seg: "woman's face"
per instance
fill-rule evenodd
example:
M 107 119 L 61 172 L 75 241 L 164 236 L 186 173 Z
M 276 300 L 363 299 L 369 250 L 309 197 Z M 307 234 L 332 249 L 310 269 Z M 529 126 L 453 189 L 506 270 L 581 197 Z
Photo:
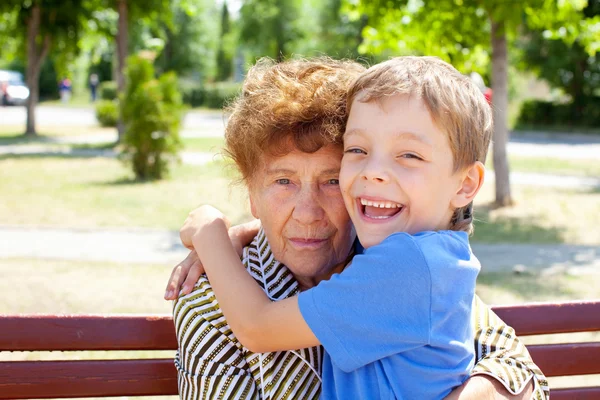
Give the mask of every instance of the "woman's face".
M 340 192 L 338 179 L 342 153 L 341 147 L 329 145 L 311 154 L 294 149 L 282 157 L 265 156 L 262 165 L 252 178 L 249 190 L 252 212 L 255 217 L 260 219 L 275 258 L 286 265 L 303 286 L 313 286 L 321 279 L 327 277 L 333 269 L 345 260 L 349 253 L 354 239 L 353 229 Z

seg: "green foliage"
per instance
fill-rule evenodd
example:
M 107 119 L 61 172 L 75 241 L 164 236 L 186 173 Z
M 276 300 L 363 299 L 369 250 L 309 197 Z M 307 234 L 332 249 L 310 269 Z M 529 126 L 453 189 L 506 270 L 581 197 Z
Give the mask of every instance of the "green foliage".
M 368 23 L 363 32 L 364 40 L 360 48 L 361 52 L 390 55 L 419 54 L 437 56 L 451 63 L 458 69 L 464 72 L 476 71 L 485 76 L 490 62 L 490 18 L 504 23 L 506 36 L 512 41 L 519 33 L 519 28 L 524 25 L 545 30 L 547 35 L 555 35 L 570 43 L 583 32 L 584 28 L 581 24 L 583 7 L 586 3 L 579 0 L 563 1 L 528 0 L 517 2 L 501 0 L 490 0 L 482 2 L 478 0 L 454 0 L 414 2 L 402 0 L 390 0 L 354 1 L 346 0 L 345 10 L 354 20 L 367 15 Z
M 166 43 L 154 64 L 159 72 L 174 71 L 180 76 L 189 76 L 203 81 L 214 79 L 216 72 L 215 64 L 219 31 L 218 18 L 218 10 L 213 0 L 194 0 L 193 2 L 185 0 L 178 0 L 171 3 L 173 24 L 165 24 L 154 30 L 154 34 L 163 38 Z
M 306 23 L 300 16 L 301 0 L 245 0 L 240 11 L 240 22 L 241 28 L 240 41 L 249 48 L 254 56 L 267 56 L 279 59 L 291 55 L 291 44 L 307 33 L 301 26 Z
M 132 56 L 128 58 L 126 73 L 126 88 L 125 93 L 121 100 L 121 111 L 123 120 L 125 124 L 125 133 L 122 140 L 123 148 L 121 155 L 123 160 L 132 167 L 137 178 L 141 180 L 149 180 L 160 179 L 167 175 L 170 162 L 177 160 L 177 153 L 181 146 L 179 135 L 179 130 L 181 115 L 181 99 L 178 89 L 176 74 L 172 72 L 164 74 L 158 79 L 154 79 L 154 67 L 150 61 L 139 56 Z
M 567 43 L 559 38 L 549 38 L 545 31 L 529 29 L 519 43 L 522 53 L 522 62 L 521 68 L 527 70 L 534 70 L 536 74 L 550 84 L 553 88 L 558 88 L 570 96 L 576 107 L 583 112 L 583 107 L 600 87 L 600 52 L 592 55 L 586 50 L 583 36 L 579 36 L 573 43 Z M 582 11 L 585 17 L 582 23 L 600 16 L 600 0 L 590 0 L 587 7 Z M 574 116 L 584 118 L 584 114 Z
M 97 103 L 96 108 L 96 117 L 99 122 L 101 126 L 108 127 L 116 127 L 118 118 L 118 106 L 116 100 L 102 100 Z
M 517 124 L 523 126 L 534 126 L 542 127 L 555 126 L 563 128 L 596 128 L 600 126 L 600 97 L 590 97 L 584 105 L 579 105 L 573 102 L 567 103 L 557 103 L 545 101 L 533 100 L 523 102 Z
M 204 98 L 203 105 L 209 108 L 221 109 L 229 101 L 239 94 L 241 87 L 240 83 L 226 82 L 218 82 L 216 83 L 204 85 Z
M 99 84 L 99 97 L 104 100 L 113 100 L 117 99 L 117 85 L 116 81 L 105 81 Z

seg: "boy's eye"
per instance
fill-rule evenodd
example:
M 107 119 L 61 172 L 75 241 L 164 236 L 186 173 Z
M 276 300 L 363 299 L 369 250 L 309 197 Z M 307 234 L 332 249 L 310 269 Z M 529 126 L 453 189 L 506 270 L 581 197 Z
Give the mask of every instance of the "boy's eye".
M 287 185 L 290 184 L 290 180 L 286 178 L 281 178 L 283 179 L 278 179 L 277 178 L 276 183 L 283 185 Z
M 358 154 L 365 154 L 367 153 L 363 150 L 359 148 L 350 148 L 344 151 L 346 152 L 343 153 Z
M 422 160 L 423 159 L 419 156 L 415 154 L 409 153 L 405 153 L 407 154 L 403 154 L 399 157 L 403 158 L 410 159 Z

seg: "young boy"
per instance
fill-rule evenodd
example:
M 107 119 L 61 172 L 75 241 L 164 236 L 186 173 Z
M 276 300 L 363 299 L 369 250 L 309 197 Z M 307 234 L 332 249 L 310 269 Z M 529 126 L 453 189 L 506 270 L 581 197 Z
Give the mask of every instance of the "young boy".
M 226 220 L 217 210 L 207 207 L 186 222 L 181 236 L 189 235 L 205 268 L 223 311 L 235 335 L 246 347 L 256 352 L 294 349 L 322 344 L 324 348 L 322 398 L 355 399 L 441 399 L 467 378 L 474 361 L 471 319 L 471 307 L 479 264 L 470 249 L 468 240 L 472 219 L 472 202 L 483 182 L 485 158 L 492 130 L 491 112 L 482 94 L 470 81 L 448 64 L 431 57 L 401 57 L 376 65 L 363 74 L 352 87 L 348 96 L 350 112 L 344 139 L 344 153 L 340 174 L 340 189 L 364 252 L 355 256 L 344 271 L 293 298 L 272 303 L 244 269 L 228 238 Z

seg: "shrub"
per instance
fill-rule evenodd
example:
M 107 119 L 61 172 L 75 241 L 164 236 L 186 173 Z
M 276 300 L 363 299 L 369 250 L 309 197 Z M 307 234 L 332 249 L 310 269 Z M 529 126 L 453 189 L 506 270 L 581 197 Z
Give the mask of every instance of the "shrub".
M 236 96 L 237 96 L 241 89 L 241 84 L 232 82 L 216 82 L 218 83 L 207 84 L 204 88 L 205 96 L 204 103 L 205 107 L 221 109 L 225 104 Z
M 104 100 L 113 100 L 117 99 L 117 85 L 116 81 L 105 81 L 99 84 L 99 94 L 101 99 Z
M 596 128 L 600 126 L 600 97 L 589 97 L 582 106 L 578 106 L 573 103 L 555 103 L 546 101 L 530 100 L 523 103 L 520 112 L 517 122 L 518 125 L 537 126 L 543 127 L 554 126 L 560 127 L 591 128 Z
M 125 126 L 125 130 L 122 142 L 123 146 L 121 156 L 124 161 L 131 165 L 137 178 L 142 180 L 163 178 L 168 172 L 169 162 L 177 160 L 177 153 L 181 146 L 178 130 L 179 130 L 182 106 L 176 75 L 172 73 L 163 74 L 159 79 L 154 79 L 154 69 L 152 63 L 148 60 L 138 56 L 132 56 L 128 58 L 126 73 L 126 89 L 121 102 L 122 115 Z
M 187 81 L 183 80 L 179 82 L 179 89 L 181 93 L 183 103 L 190 105 L 192 107 L 198 107 L 203 105 L 205 97 L 204 88 L 200 83 L 192 81 Z
M 96 117 L 99 122 L 101 126 L 110 127 L 116 127 L 118 118 L 118 106 L 116 101 L 102 100 L 97 103 L 96 108 Z

